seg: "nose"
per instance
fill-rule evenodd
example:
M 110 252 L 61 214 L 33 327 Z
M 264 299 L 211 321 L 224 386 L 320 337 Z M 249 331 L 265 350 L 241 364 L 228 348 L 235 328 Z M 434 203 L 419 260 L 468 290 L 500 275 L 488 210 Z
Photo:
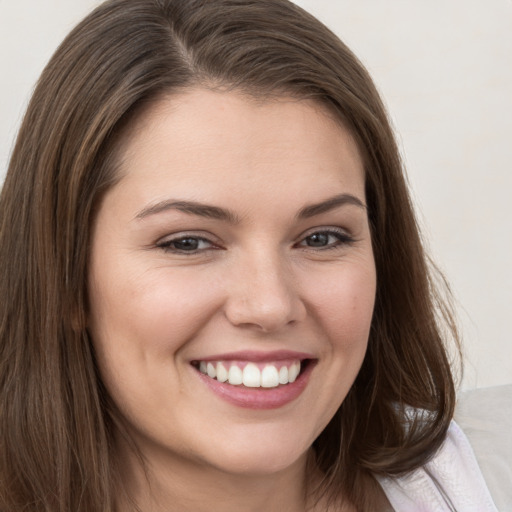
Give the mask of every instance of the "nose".
M 251 254 L 237 262 L 231 269 L 229 283 L 229 293 L 225 306 L 225 314 L 230 323 L 238 327 L 250 328 L 264 333 L 275 332 L 286 326 L 303 320 L 306 314 L 306 307 L 298 292 L 298 287 L 292 271 L 282 260 L 278 255 L 263 254 L 260 252 Z

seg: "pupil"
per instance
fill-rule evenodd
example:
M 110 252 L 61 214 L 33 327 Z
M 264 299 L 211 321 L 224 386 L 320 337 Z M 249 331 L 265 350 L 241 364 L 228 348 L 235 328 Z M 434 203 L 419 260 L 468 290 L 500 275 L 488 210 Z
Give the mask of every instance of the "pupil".
M 197 239 L 193 238 L 185 238 L 175 242 L 175 248 L 181 250 L 189 251 L 198 249 L 197 248 L 199 243 Z
M 325 233 L 319 233 L 311 235 L 308 239 L 308 244 L 309 246 L 318 247 L 324 246 L 328 244 L 328 237 L 329 235 Z

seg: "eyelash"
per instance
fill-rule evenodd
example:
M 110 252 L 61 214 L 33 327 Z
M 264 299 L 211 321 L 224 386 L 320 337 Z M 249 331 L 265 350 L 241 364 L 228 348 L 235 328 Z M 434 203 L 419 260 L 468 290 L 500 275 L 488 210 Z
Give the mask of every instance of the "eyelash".
M 294 247 L 300 247 L 307 250 L 322 251 L 338 249 L 342 246 L 350 245 L 354 243 L 355 239 L 342 230 L 330 228 L 330 229 L 317 230 L 303 237 Z M 190 234 L 192 235 L 182 235 L 176 238 L 166 240 L 157 244 L 158 248 L 162 249 L 166 252 L 182 255 L 191 256 L 213 250 L 217 250 L 221 248 L 205 237 Z M 330 243 L 324 246 L 312 246 L 302 245 L 302 243 L 311 238 L 319 235 L 324 235 L 336 238 L 334 243 Z M 204 243 L 209 244 L 209 247 L 201 249 L 197 247 L 191 250 L 180 249 L 175 247 L 174 244 L 182 243 L 187 240 L 192 240 L 198 244 Z
M 194 255 L 203 252 L 218 249 L 218 246 L 215 246 L 215 244 L 209 240 L 207 238 L 195 235 L 183 235 L 176 238 L 166 240 L 157 244 L 157 246 L 167 252 L 186 255 Z M 181 242 L 182 243 L 187 240 L 194 240 L 199 244 L 203 242 L 210 245 L 210 247 L 201 249 L 196 248 L 192 250 L 188 250 L 180 249 L 173 247 L 173 245 Z
M 336 242 L 329 244 L 325 246 L 302 246 L 309 250 L 318 250 L 322 251 L 331 250 L 337 249 L 343 246 L 347 246 L 353 244 L 356 240 L 344 231 L 339 229 L 329 228 L 331 229 L 326 229 L 314 231 L 302 238 L 301 242 L 297 245 L 301 246 L 301 245 L 300 244 L 308 239 L 310 239 L 314 236 L 323 235 L 327 235 L 327 237 L 332 237 L 336 238 Z

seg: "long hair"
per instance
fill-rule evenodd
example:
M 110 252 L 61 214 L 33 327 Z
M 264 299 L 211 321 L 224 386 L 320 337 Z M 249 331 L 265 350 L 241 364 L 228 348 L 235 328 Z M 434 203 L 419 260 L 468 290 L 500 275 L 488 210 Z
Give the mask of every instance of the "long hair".
M 358 377 L 336 415 L 314 443 L 316 462 L 325 475 L 324 489 L 334 499 L 343 493 L 361 508 L 365 504 L 363 485 L 372 474 L 391 475 L 408 471 L 424 463 L 441 444 L 454 410 L 455 394 L 449 357 L 443 340 L 450 333 L 457 338 L 448 302 L 439 295 L 421 242 L 398 151 L 385 110 L 368 73 L 348 48 L 320 22 L 287 0 L 110 0 L 98 7 L 68 35 L 41 75 L 20 129 L 0 200 L 0 510 L 35 512 L 112 512 L 115 506 L 116 472 L 112 446 L 118 423 L 116 409 L 100 380 L 86 326 L 88 253 L 94 212 L 105 191 L 116 183 L 116 149 L 129 122 L 150 100 L 195 86 L 228 88 L 264 98 L 284 95 L 313 100 L 326 105 L 355 138 L 364 160 L 368 211 L 377 272 L 377 294 L 367 354 Z

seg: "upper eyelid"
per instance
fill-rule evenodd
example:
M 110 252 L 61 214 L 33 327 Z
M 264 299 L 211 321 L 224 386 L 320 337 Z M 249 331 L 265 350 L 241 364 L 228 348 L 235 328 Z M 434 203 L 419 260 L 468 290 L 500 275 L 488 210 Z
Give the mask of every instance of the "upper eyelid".
M 155 245 L 159 245 L 164 243 L 171 242 L 186 238 L 195 238 L 206 241 L 210 243 L 215 244 L 216 237 L 208 233 L 189 231 L 191 232 L 184 231 L 180 231 L 175 233 L 164 235 L 166 236 L 161 237 L 156 241 Z
M 353 237 L 349 229 L 333 226 L 327 226 L 323 227 L 318 227 L 312 228 L 303 232 L 297 239 L 301 240 L 310 236 L 317 233 L 330 233 L 344 235 L 348 237 Z
M 213 246 L 219 246 L 221 245 L 214 235 L 207 233 L 190 231 L 192 232 L 182 231 L 184 232 L 178 232 L 161 237 L 155 244 L 158 247 L 162 247 L 165 245 L 172 244 L 172 242 L 187 238 L 196 238 L 201 241 L 207 242 Z M 305 239 L 317 233 L 329 233 L 342 235 L 350 239 L 355 239 L 347 229 L 336 226 L 320 226 L 318 227 L 311 228 L 303 232 L 296 238 L 296 242 L 293 244 L 297 244 L 301 242 Z
M 156 242 L 155 247 L 169 254 L 181 255 L 190 257 L 199 255 L 222 249 L 220 245 L 203 236 L 191 235 L 185 235 L 175 236 L 168 238 L 164 238 L 160 241 Z M 188 238 L 198 239 L 199 243 L 203 242 L 209 245 L 206 247 L 194 249 L 188 251 L 177 247 L 173 247 L 173 244 Z

